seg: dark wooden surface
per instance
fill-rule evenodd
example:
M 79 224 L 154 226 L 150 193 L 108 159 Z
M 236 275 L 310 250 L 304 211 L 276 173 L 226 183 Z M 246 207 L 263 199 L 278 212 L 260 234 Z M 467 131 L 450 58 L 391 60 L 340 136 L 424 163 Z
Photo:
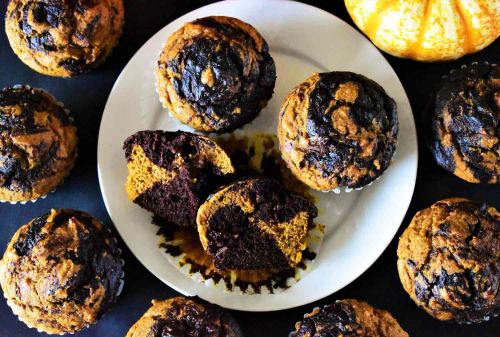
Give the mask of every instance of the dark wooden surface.
M 0 34 L 0 87 L 18 84 L 26 84 L 47 89 L 70 108 L 76 120 L 80 142 L 80 155 L 75 168 L 62 187 L 45 199 L 24 205 L 0 204 L 0 252 L 4 251 L 8 241 L 19 226 L 36 216 L 49 211 L 51 207 L 69 207 L 84 210 L 100 218 L 109 226 L 113 227 L 103 203 L 97 177 L 96 160 L 97 136 L 102 112 L 108 95 L 116 78 L 127 62 L 149 37 L 176 18 L 211 1 L 191 0 L 125 0 L 126 18 L 123 37 L 113 54 L 103 66 L 92 73 L 71 79 L 52 78 L 38 74 L 19 61 L 9 47 L 3 28 Z M 411 336 L 462 337 L 498 337 L 500 333 L 500 318 L 477 325 L 459 325 L 439 322 L 418 309 L 405 293 L 399 282 L 396 267 L 396 238 L 376 263 L 358 279 L 342 290 L 318 302 L 294 309 L 267 313 L 233 312 L 248 337 L 267 337 L 288 336 L 296 321 L 313 308 L 344 298 L 355 298 L 365 300 L 375 306 L 390 310 Z M 500 209 L 500 186 L 473 185 L 463 181 L 437 167 L 422 140 L 425 127 L 419 120 L 428 96 L 438 87 L 440 77 L 461 64 L 484 60 L 498 63 L 500 59 L 500 42 L 496 41 L 493 45 L 478 53 L 453 62 L 428 64 L 399 59 L 385 55 L 400 78 L 409 97 L 417 124 L 419 137 L 419 163 L 417 184 L 412 202 L 399 234 L 408 223 L 415 212 L 430 205 L 441 198 L 459 196 L 485 201 Z M 124 251 L 126 279 L 125 289 L 116 306 L 95 325 L 74 336 L 111 337 L 124 336 L 129 328 L 149 306 L 151 299 L 176 296 L 176 292 L 158 280 L 143 267 L 127 249 L 124 243 L 119 242 Z M 26 337 L 43 335 L 19 322 L 1 297 L 0 304 L 0 337 Z M 342 1 L 338 0 L 304 1 L 329 11 L 352 25 Z M 7 0 L 0 0 L 0 17 L 4 18 Z M 334 43 L 341 36 L 332 36 L 330 41 L 318 41 L 318 43 Z M 379 205 L 390 209 L 392 205 Z

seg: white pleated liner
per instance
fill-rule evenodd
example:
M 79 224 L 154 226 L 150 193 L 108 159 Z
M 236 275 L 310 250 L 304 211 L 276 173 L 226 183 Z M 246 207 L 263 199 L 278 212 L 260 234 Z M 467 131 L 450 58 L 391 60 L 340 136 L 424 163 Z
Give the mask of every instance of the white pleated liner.
M 235 275 L 232 275 L 230 283 L 232 288 L 227 288 L 225 281 L 222 279 L 216 284 L 212 278 L 205 279 L 202 274 L 198 272 L 194 273 L 189 272 L 191 265 L 183 261 L 187 254 L 183 253 L 175 257 L 167 253 L 161 246 L 162 253 L 170 263 L 182 273 L 198 283 L 203 283 L 205 286 L 218 289 L 224 292 L 239 294 L 256 294 L 255 290 L 250 286 L 244 291 L 240 289 L 236 283 L 237 280 Z M 318 255 L 320 250 L 324 235 L 324 226 L 319 224 L 314 224 L 314 227 L 310 229 L 306 237 L 307 247 L 308 250 Z M 273 288 L 273 293 L 279 293 L 285 291 L 287 288 L 300 281 L 300 280 L 313 266 L 315 259 L 311 260 L 305 260 L 301 261 L 305 264 L 305 269 L 302 269 L 296 266 L 294 277 L 289 277 L 286 281 L 286 288 Z M 260 287 L 260 294 L 271 294 L 270 290 L 265 286 Z M 160 243 L 167 243 L 174 246 L 177 244 L 173 241 L 165 241 L 163 237 L 160 238 Z M 272 286 L 275 286 L 275 282 L 273 282 Z
M 497 64 L 495 63 L 490 63 L 486 61 L 482 61 L 480 62 L 474 61 L 476 62 L 472 62 L 470 65 L 466 64 L 461 65 L 460 68 L 461 69 L 466 69 L 470 67 L 470 66 L 474 66 L 480 64 L 488 65 L 493 66 L 497 66 Z M 450 70 L 448 74 L 443 75 L 442 78 L 443 80 L 447 79 L 449 75 L 451 75 L 460 69 L 452 69 L 453 70 Z

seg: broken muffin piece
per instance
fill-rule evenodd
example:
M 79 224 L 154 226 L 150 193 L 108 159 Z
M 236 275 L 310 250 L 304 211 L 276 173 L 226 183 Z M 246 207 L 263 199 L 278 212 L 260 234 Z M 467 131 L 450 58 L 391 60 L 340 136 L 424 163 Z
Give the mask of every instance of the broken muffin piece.
M 202 244 L 207 253 L 212 256 L 215 267 L 221 270 L 239 270 L 284 269 L 296 266 L 302 260 L 302 252 L 306 247 L 306 235 L 312 224 L 313 218 L 317 216 L 317 209 L 309 200 L 301 196 L 290 192 L 278 182 L 272 179 L 263 178 L 240 181 L 223 188 L 213 195 L 200 207 L 197 217 L 198 230 Z
M 126 183 L 126 189 L 130 200 L 169 222 L 182 226 L 196 226 L 196 212 L 207 196 L 218 187 L 224 176 L 235 172 L 230 159 L 222 149 L 213 141 L 209 138 L 186 132 L 140 131 L 126 139 L 124 147 L 129 173 Z

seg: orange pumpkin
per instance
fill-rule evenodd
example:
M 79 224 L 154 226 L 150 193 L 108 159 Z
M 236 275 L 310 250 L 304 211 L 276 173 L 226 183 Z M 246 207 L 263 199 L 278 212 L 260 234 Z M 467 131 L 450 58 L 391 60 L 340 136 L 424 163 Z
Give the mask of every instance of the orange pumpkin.
M 345 0 L 346 7 L 356 25 L 368 36 L 377 47 L 392 55 L 422 61 L 442 61 L 456 59 L 466 54 L 477 52 L 492 43 L 500 34 L 500 0 Z

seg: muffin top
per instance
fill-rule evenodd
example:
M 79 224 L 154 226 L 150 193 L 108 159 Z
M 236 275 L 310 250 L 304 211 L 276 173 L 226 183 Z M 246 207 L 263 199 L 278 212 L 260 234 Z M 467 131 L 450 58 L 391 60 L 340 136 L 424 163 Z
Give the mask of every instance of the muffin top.
M 59 209 L 38 217 L 21 227 L 12 238 L 0 263 L 0 283 L 10 306 L 18 317 L 29 326 L 50 333 L 64 333 L 75 332 L 95 322 L 116 301 L 121 284 L 122 268 L 119 250 L 114 239 L 97 219 L 83 212 L 69 209 Z
M 169 336 L 182 337 L 200 336 L 207 337 L 239 337 L 243 336 L 239 327 L 232 317 L 223 309 L 217 305 L 211 304 L 196 297 L 192 298 L 178 297 L 162 301 L 152 300 L 153 305 L 131 328 L 125 337 L 171 337 Z
M 0 200 L 17 201 L 28 200 L 36 198 L 49 192 L 59 184 L 74 164 L 77 144 L 76 129 L 72 124 L 63 107 L 49 94 L 39 89 L 33 89 L 26 86 L 24 87 L 7 88 L 0 91 Z
M 315 74 L 294 89 L 287 97 L 282 106 L 279 117 L 278 136 L 283 157 L 290 169 L 298 178 L 311 187 L 318 190 L 327 191 L 343 186 L 351 188 L 362 187 L 380 176 L 389 165 L 395 150 L 398 130 L 398 122 L 396 104 L 377 83 L 361 75 L 349 72 L 332 72 Z
M 351 299 L 337 301 L 333 304 L 314 309 L 311 313 L 305 315 L 301 322 L 296 323 L 296 330 L 289 335 L 289 337 L 407 337 L 409 336 L 401 327 L 389 312 L 374 308 L 367 303 Z
M 444 169 L 469 182 L 476 183 L 496 183 L 500 181 L 500 66 L 483 63 L 479 64 L 475 63 L 457 70 L 444 78 L 442 86 L 435 98 L 432 125 L 433 136 L 431 149 L 438 164 Z
M 10 44 L 22 61 L 37 71 L 47 75 L 68 77 L 88 71 L 102 62 L 110 53 L 112 49 L 116 44 L 121 33 L 124 20 L 123 0 L 9 0 L 6 17 L 6 29 Z
M 210 193 L 216 189 L 224 176 L 233 173 L 234 169 L 228 156 L 215 142 L 208 138 L 187 132 L 139 131 L 125 140 L 124 147 L 129 173 L 126 184 L 129 199 L 159 216 L 178 225 L 196 227 L 196 213 L 200 205 Z
M 197 218 L 198 230 L 203 247 L 213 258 L 215 266 L 219 269 L 224 270 L 282 269 L 296 266 L 302 260 L 302 252 L 306 247 L 305 237 L 312 223 L 313 218 L 317 216 L 317 209 L 309 200 L 301 196 L 290 192 L 276 180 L 267 178 L 258 178 L 236 182 L 211 195 L 199 209 Z
M 158 87 L 161 101 L 173 114 L 183 122 L 200 131 L 213 132 L 223 132 L 235 129 L 255 118 L 272 95 L 276 77 L 275 65 L 266 42 L 252 26 L 235 18 L 219 16 L 212 16 L 199 19 L 186 24 L 170 36 L 160 56 L 156 73 Z
M 460 322 L 469 322 L 480 321 L 500 312 L 500 214 L 496 209 L 485 204 L 478 204 L 466 199 L 455 198 L 440 201 L 417 213 L 400 239 L 398 249 L 398 270 L 403 286 L 413 300 L 431 315 L 440 320 L 454 320 Z

